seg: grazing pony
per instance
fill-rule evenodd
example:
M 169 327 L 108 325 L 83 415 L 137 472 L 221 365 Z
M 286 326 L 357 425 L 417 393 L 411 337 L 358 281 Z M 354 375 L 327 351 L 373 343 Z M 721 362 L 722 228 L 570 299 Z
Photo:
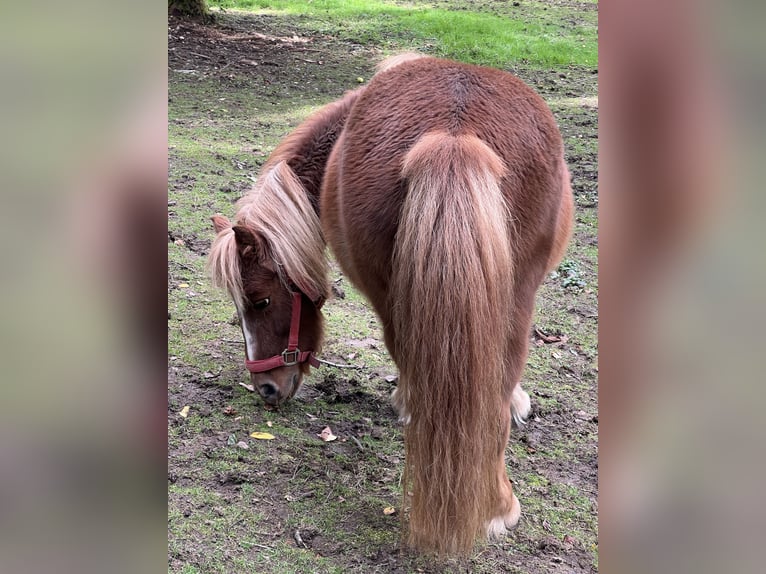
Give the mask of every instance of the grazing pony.
M 321 338 L 320 306 L 328 291 L 324 239 L 330 244 L 344 273 L 367 297 L 382 321 L 386 345 L 401 374 L 393 400 L 403 422 L 406 457 L 403 488 L 409 509 L 409 546 L 442 555 L 470 553 L 477 537 L 500 536 L 519 521 L 520 507 L 507 475 L 504 454 L 513 418 L 521 422 L 530 412 L 529 396 L 518 385 L 526 357 L 536 290 L 550 270 L 559 263 L 571 234 L 573 203 L 560 133 L 545 102 L 516 77 L 501 71 L 426 57 L 407 56 L 386 62 L 370 83 L 318 112 L 281 143 L 267 163 L 253 191 L 241 200 L 234 227 L 221 217 L 213 218 L 218 233 L 210 253 L 214 282 L 230 290 L 239 311 L 247 345 L 248 367 L 272 367 L 251 375 L 267 403 L 293 396 Z

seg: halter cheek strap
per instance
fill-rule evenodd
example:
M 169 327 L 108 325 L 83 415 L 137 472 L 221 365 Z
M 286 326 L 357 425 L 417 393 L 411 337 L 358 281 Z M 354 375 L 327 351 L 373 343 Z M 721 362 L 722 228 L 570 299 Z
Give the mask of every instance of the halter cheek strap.
M 301 305 L 302 295 L 299 291 L 294 291 L 293 296 L 291 316 L 291 324 L 287 347 L 281 354 L 262 360 L 245 360 L 246 369 L 252 373 L 257 373 L 269 371 L 275 368 L 286 366 L 291 366 L 306 362 L 315 367 L 320 365 L 314 354 L 314 351 L 300 351 L 298 347 L 301 311 Z M 319 309 L 324 300 L 319 300 L 316 304 Z

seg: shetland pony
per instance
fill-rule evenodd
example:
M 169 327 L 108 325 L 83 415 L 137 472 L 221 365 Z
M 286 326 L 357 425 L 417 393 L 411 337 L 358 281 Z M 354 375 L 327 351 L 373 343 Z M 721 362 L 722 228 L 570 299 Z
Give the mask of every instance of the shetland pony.
M 294 395 L 321 341 L 321 302 L 327 295 L 327 269 L 323 254 L 325 237 L 345 274 L 367 297 L 382 321 L 386 345 L 401 374 L 393 400 L 403 422 L 406 454 L 403 489 L 409 512 L 408 544 L 418 550 L 440 554 L 468 554 L 478 537 L 499 536 L 518 522 L 521 508 L 506 473 L 504 454 L 513 418 L 521 422 L 530 412 L 529 396 L 518 385 L 526 357 L 536 289 L 562 256 L 571 234 L 573 203 L 561 137 L 544 101 L 517 78 L 501 71 L 426 57 L 407 56 L 385 63 L 369 84 L 317 113 L 286 139 L 269 159 L 253 191 L 241 199 L 235 225 L 218 216 L 213 220 L 218 234 L 211 250 L 210 266 L 215 283 L 230 290 L 243 323 L 248 367 L 271 368 L 251 375 L 265 401 L 275 403 Z

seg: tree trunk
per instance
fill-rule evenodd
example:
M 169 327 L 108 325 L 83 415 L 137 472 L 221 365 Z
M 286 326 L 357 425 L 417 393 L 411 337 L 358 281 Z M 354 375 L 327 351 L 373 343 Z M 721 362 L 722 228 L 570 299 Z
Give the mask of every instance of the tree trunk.
M 196 18 L 201 18 L 206 19 L 209 15 L 207 6 L 205 0 L 169 0 L 169 14 L 177 17 Z

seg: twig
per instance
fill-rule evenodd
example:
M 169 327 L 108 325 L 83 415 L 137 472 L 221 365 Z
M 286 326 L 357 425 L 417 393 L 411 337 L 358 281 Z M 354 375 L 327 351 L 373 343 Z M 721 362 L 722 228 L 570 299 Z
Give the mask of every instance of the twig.
M 177 262 L 173 262 L 176 264 L 190 272 L 195 273 L 195 274 L 199 272 L 195 269 L 183 263 Z
M 328 365 L 333 367 L 340 368 L 360 369 L 364 368 L 363 366 L 355 365 L 341 364 L 335 363 L 321 359 L 317 358 L 317 359 L 320 363 Z
M 255 534 L 268 537 L 277 537 L 281 536 L 284 532 L 284 529 L 280 531 L 275 533 L 271 533 L 259 531 L 250 531 L 254 534 Z
M 210 60 L 211 58 L 209 56 L 190 51 L 189 53 L 196 56 Z
M 365 450 L 363 445 L 362 444 L 354 435 L 350 435 L 350 437 L 361 451 L 363 451 Z

